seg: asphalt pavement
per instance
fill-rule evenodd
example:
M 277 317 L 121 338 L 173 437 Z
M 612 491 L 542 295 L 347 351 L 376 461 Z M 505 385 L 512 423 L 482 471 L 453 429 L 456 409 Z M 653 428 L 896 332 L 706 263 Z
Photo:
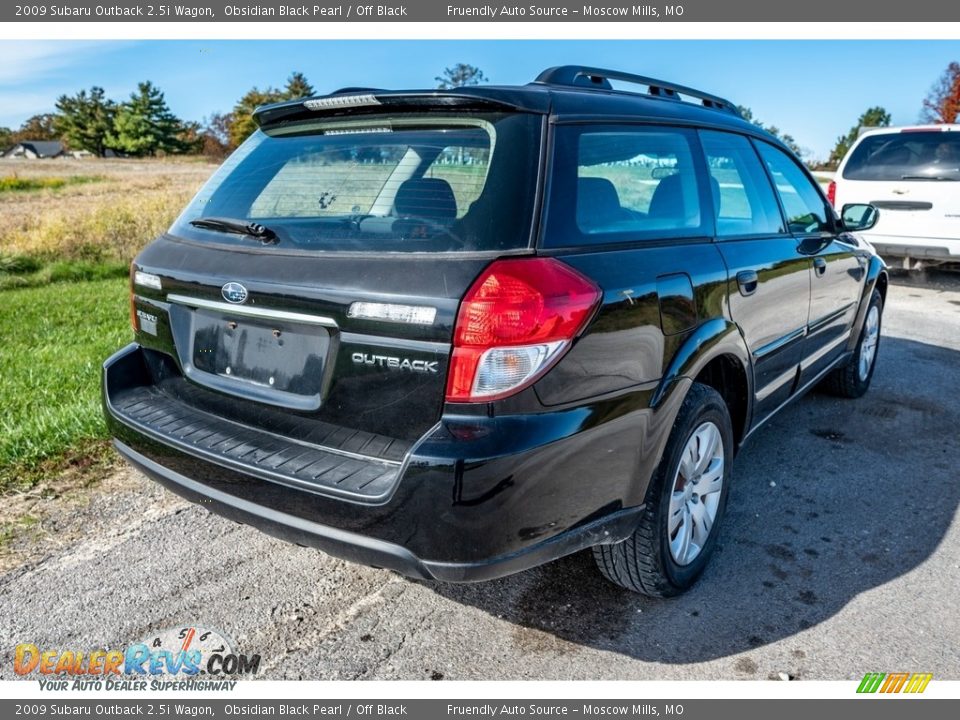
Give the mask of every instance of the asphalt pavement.
M 815 392 L 793 404 L 758 433 L 736 460 L 729 507 L 716 555 L 698 585 L 685 596 L 665 601 L 637 596 L 610 585 L 596 571 L 588 552 L 498 581 L 471 586 L 409 581 L 391 572 L 357 566 L 284 543 L 191 506 L 130 470 L 119 471 L 46 514 L 36 551 L 0 578 L 0 678 L 12 679 L 12 648 L 25 641 L 52 648 L 123 647 L 170 626 L 197 625 L 224 631 L 237 651 L 262 655 L 259 677 L 274 679 L 778 679 L 859 679 L 868 671 L 932 672 L 939 679 L 960 679 L 960 522 L 957 511 L 960 500 L 960 275 L 896 280 L 890 290 L 874 384 L 864 399 L 850 401 Z

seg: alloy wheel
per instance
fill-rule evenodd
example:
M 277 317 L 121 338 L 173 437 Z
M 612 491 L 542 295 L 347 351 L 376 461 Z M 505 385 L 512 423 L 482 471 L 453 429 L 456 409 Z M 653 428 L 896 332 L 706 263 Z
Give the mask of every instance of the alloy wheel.
M 722 434 L 714 422 L 704 422 L 692 433 L 683 450 L 680 463 L 674 478 L 670 500 L 667 527 L 671 556 L 678 565 L 687 565 L 694 561 L 701 552 L 709 537 L 717 514 L 723 485 L 725 457 Z

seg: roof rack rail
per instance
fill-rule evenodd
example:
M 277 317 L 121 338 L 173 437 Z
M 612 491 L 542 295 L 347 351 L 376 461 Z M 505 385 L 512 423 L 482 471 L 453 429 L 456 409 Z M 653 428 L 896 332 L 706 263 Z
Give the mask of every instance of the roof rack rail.
M 682 102 L 681 95 L 696 98 L 703 107 L 725 111 L 740 117 L 738 107 L 726 99 L 684 86 L 661 80 L 614 70 L 571 65 L 551 67 L 540 73 L 534 82 L 547 85 L 575 87 L 586 87 L 601 90 L 614 90 L 610 80 L 614 80 L 648 87 L 646 93 L 638 93 Z

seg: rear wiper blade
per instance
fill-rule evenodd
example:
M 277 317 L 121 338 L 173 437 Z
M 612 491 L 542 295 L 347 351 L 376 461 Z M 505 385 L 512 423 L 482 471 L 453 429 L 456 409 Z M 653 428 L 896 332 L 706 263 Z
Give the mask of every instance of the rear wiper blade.
M 956 181 L 960 180 L 960 177 L 953 177 L 941 175 L 902 175 L 900 179 L 907 180 L 918 180 L 941 181 Z
M 190 221 L 191 225 L 201 228 L 244 235 L 256 238 L 265 244 L 272 244 L 278 242 L 278 236 L 273 230 L 261 224 L 244 220 L 221 217 L 203 217 Z

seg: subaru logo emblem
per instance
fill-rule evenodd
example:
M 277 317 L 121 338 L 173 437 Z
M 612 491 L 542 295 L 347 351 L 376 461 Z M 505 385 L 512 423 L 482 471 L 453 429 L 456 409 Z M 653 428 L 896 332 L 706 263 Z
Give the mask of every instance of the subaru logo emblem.
M 248 291 L 242 284 L 235 282 L 231 282 L 224 285 L 221 290 L 221 294 L 227 302 L 235 304 L 242 304 L 248 299 Z

